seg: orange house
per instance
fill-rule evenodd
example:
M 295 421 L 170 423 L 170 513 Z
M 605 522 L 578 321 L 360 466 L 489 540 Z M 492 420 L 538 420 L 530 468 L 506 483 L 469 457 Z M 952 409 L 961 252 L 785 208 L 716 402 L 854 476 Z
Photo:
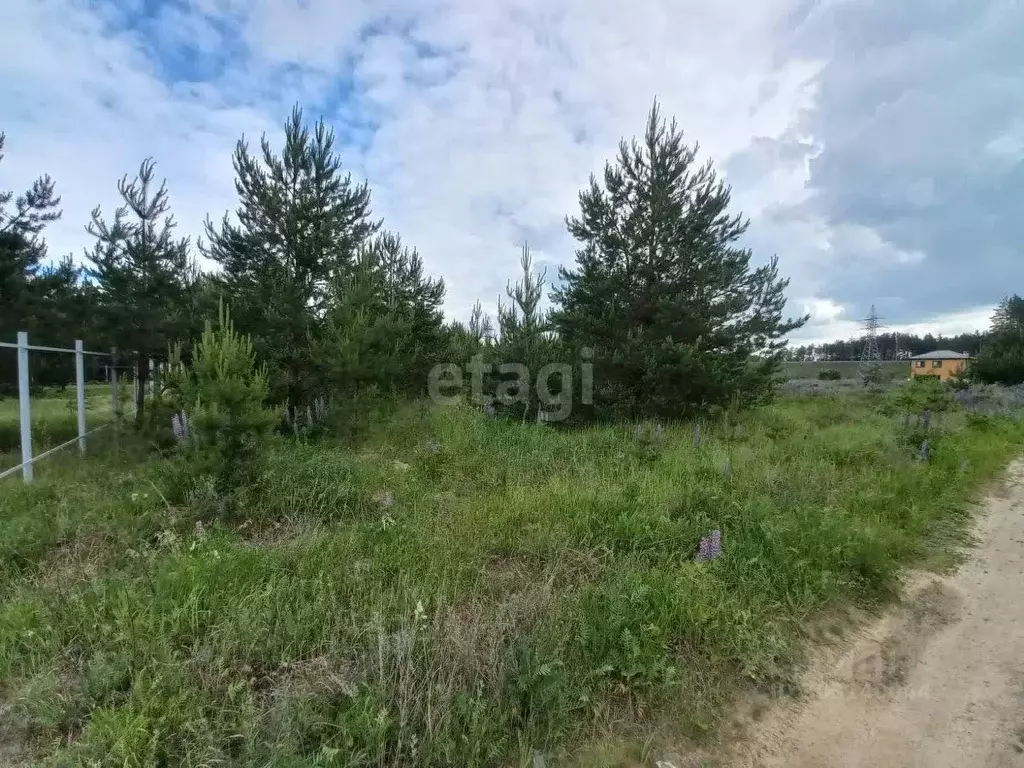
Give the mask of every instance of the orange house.
M 965 353 L 960 353 L 947 350 L 937 350 L 937 351 L 920 354 L 911 357 L 911 377 L 936 377 L 945 382 L 963 372 L 970 355 Z

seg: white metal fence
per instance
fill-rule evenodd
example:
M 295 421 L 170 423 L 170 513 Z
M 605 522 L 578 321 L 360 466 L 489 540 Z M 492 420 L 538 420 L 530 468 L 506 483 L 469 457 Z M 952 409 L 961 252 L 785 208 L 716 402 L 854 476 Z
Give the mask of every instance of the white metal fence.
M 107 357 L 112 412 L 115 422 L 118 409 L 118 379 L 116 371 L 116 349 L 106 352 L 88 351 L 81 340 L 76 340 L 74 349 L 30 345 L 27 332 L 17 332 L 17 343 L 0 342 L 0 348 L 12 348 L 17 350 L 21 463 L 13 467 L 0 471 L 0 480 L 20 470 L 25 483 L 32 483 L 34 463 L 77 442 L 80 452 L 84 454 L 86 447 L 86 436 L 111 425 L 112 421 L 87 430 L 86 421 L 85 377 L 85 356 Z M 77 437 L 53 447 L 38 455 L 33 455 L 29 363 L 30 352 L 59 353 L 72 353 L 75 360 L 77 420 Z

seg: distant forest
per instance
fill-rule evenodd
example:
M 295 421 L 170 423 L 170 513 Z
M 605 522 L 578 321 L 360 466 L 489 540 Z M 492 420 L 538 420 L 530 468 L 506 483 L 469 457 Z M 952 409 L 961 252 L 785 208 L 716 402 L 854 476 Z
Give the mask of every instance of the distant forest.
M 878 334 L 878 346 L 882 360 L 900 360 L 914 355 L 941 349 L 977 355 L 985 336 L 981 331 L 951 336 L 946 336 L 929 334 L 922 336 L 908 334 L 882 333 Z M 832 361 L 856 360 L 860 358 L 864 340 L 861 338 L 811 345 L 791 345 L 784 351 L 784 359 L 791 361 L 827 360 Z

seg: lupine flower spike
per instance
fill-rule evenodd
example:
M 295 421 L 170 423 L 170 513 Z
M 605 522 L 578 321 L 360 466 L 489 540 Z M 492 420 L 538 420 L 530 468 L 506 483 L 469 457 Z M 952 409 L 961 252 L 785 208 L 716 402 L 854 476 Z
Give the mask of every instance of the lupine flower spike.
M 698 549 L 696 560 L 702 562 L 719 558 L 722 554 L 721 533 L 719 529 L 715 529 L 710 533 L 709 537 L 702 537 Z
M 927 463 L 929 455 L 929 448 L 928 441 L 924 440 L 921 445 L 920 452 L 920 460 Z
M 172 415 L 172 431 L 175 438 L 178 442 L 182 442 L 188 439 L 190 435 L 190 426 L 187 415 L 184 411 Z

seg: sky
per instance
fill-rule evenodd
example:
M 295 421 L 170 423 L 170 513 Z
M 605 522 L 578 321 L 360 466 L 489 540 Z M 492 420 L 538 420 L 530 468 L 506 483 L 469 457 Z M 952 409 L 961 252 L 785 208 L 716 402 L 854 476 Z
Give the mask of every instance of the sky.
M 45 233 L 52 257 L 80 253 L 91 244 L 84 228 L 94 205 L 111 214 L 117 203 L 116 181 L 151 156 L 167 182 L 181 234 L 199 236 L 208 213 L 215 221 L 236 205 L 230 154 L 242 135 L 255 144 L 264 132 L 279 147 L 284 122 L 294 104 L 333 127 L 345 166 L 371 186 L 375 213 L 421 253 L 428 271 L 446 278 L 446 314 L 464 319 L 478 297 L 490 309 L 516 274 L 524 240 L 550 279 L 575 256 L 564 218 L 576 212 L 578 191 L 614 156 L 620 138 L 639 134 L 655 97 L 732 186 L 734 207 L 751 219 L 745 241 L 758 264 L 777 254 L 788 285 L 788 312 L 812 317 L 793 338 L 800 343 L 853 336 L 873 303 L 889 328 L 938 334 L 984 329 L 1003 294 L 1024 291 L 1024 47 L 1018 46 L 1024 7 L 1018 0 L 699 0 L 99 0 L 6 0 L 0 19 L 0 127 L 8 136 L 0 188 L 22 190 L 41 172 L 52 175 L 63 198 L 64 218 Z

